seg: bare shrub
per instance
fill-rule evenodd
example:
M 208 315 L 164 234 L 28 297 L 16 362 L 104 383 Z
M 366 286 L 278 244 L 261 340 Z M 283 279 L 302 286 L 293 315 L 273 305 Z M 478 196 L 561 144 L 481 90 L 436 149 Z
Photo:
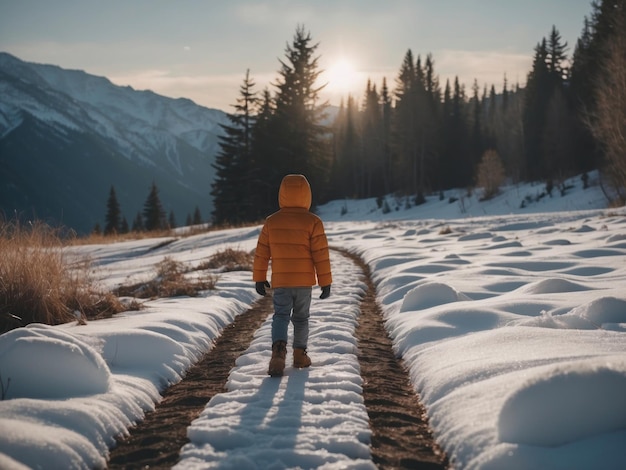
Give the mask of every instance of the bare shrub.
M 197 268 L 199 270 L 212 269 L 224 272 L 239 271 L 252 271 L 252 268 L 254 256 L 249 252 L 227 248 L 214 254 L 205 262 L 200 264 Z
M 0 333 L 35 322 L 53 325 L 67 322 L 78 319 L 92 318 L 103 314 L 116 313 L 123 310 L 122 304 L 109 294 L 99 290 L 89 275 L 89 261 L 84 259 L 72 264 L 65 257 L 58 231 L 42 223 L 33 223 L 25 227 L 16 222 L 12 223 L 0 221 Z
M 494 150 L 487 150 L 483 155 L 478 166 L 477 175 L 477 185 L 483 188 L 483 195 L 482 200 L 488 200 L 498 194 L 500 187 L 505 182 L 505 171 L 498 153 Z
M 155 278 L 148 282 L 119 287 L 116 291 L 116 295 L 143 298 L 173 297 L 180 296 L 197 296 L 200 291 L 216 289 L 217 276 L 209 274 L 195 279 L 188 278 L 185 274 L 189 271 L 184 264 L 169 257 L 164 257 L 160 262 L 155 265 L 156 273 Z

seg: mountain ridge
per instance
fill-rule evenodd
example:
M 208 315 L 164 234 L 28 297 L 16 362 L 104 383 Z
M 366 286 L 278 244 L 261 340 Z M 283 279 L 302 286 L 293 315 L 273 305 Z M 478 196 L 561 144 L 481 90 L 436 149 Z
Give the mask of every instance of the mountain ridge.
M 174 99 L 161 96 L 149 90 L 138 91 L 128 86 L 117 86 L 104 77 L 95 76 L 79 70 L 67 70 L 55 65 L 28 63 L 0 51 L 0 160 L 0 209 L 8 219 L 17 216 L 26 219 L 36 217 L 67 226 L 81 233 L 89 232 L 96 223 L 103 223 L 106 210 L 106 202 L 111 185 L 115 187 L 123 214 L 130 222 L 141 209 L 153 181 L 157 184 L 163 205 L 167 212 L 173 212 L 180 222 L 198 206 L 206 219 L 212 209 L 210 190 L 214 175 L 213 163 L 219 148 L 220 124 L 227 122 L 224 111 L 200 106 L 185 98 Z

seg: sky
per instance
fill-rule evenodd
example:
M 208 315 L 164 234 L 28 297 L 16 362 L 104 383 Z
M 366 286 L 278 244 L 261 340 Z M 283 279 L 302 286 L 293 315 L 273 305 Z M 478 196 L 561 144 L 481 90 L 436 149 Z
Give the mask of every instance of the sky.
M 584 17 L 591 14 L 591 0 L 531 0 L 511 2 L 500 0 L 359 0 L 274 1 L 126 0 L 97 1 L 93 0 L 0 0 L 0 49 L 23 60 L 56 65 L 106 77 L 118 85 L 129 85 L 138 90 L 149 89 L 164 96 L 190 98 L 200 105 L 230 111 L 238 96 L 238 90 L 248 68 L 259 92 L 275 83 L 285 51 L 299 24 L 310 32 L 317 49 L 321 70 L 320 84 L 327 83 L 321 98 L 335 105 L 350 93 L 360 100 L 368 78 L 380 88 L 384 76 L 392 89 L 405 53 L 410 48 L 415 56 L 432 54 L 440 81 L 459 79 L 469 90 L 476 78 L 480 87 L 495 85 L 500 91 L 505 73 L 510 84 L 524 85 L 532 61 L 533 49 L 555 26 L 569 46 L 570 57 L 582 29 Z
M 422 205 L 405 210 L 405 201 L 387 198 L 393 210 L 384 214 L 373 199 L 332 202 L 319 208 L 330 245 L 353 251 L 369 265 L 388 333 L 408 369 L 410 380 L 425 406 L 435 437 L 456 468 L 467 470 L 527 469 L 618 470 L 626 468 L 626 217 L 624 208 L 607 209 L 595 171 L 586 190 L 579 178 L 570 179 L 566 196 L 536 198 L 542 188 L 530 184 L 506 187 L 496 199 L 480 202 L 478 191 L 462 205 L 433 197 Z M 0 468 L 105 468 L 109 447 L 161 399 L 165 384 L 180 382 L 186 370 L 211 348 L 220 332 L 257 299 L 250 271 L 220 272 L 216 290 L 202 291 L 199 296 L 146 300 L 143 310 L 119 314 L 110 319 L 53 326 L 36 324 L 0 335 L 0 368 L 4 399 L 0 401 Z M 360 302 L 366 287 L 358 266 L 338 252 L 331 251 L 333 283 L 329 299 L 319 300 L 317 286 L 312 300 L 308 352 L 314 364 L 308 369 L 294 369 L 289 351 L 284 378 L 267 376 L 271 338 L 271 313 L 267 317 L 229 375 L 225 392 L 215 395 L 186 430 L 190 441 L 182 448 L 177 469 L 214 468 L 310 468 L 372 470 L 368 416 L 363 400 L 355 334 Z M 174 239 L 150 239 L 68 247 L 66 255 L 90 257 L 93 275 L 106 289 L 155 278 L 155 265 L 168 257 L 192 268 L 224 249 L 253 250 L 260 230 L 258 226 L 208 232 Z M 530 201 L 522 210 L 520 199 Z

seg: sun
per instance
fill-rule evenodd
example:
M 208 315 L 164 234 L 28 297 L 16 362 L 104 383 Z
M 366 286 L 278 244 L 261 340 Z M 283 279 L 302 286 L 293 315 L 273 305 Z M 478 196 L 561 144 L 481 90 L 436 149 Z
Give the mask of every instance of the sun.
M 331 63 L 331 64 L 325 72 L 324 77 L 327 84 L 326 88 L 328 92 L 335 94 L 344 94 L 357 92 L 359 85 L 359 74 L 354 65 L 351 61 L 345 58 L 340 58 Z

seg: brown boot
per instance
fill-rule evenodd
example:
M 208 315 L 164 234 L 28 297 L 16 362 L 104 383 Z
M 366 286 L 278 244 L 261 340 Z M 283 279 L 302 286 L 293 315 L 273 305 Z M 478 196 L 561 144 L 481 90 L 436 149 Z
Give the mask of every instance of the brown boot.
M 311 359 L 307 354 L 306 349 L 300 348 L 294 348 L 293 355 L 293 363 L 294 367 L 299 368 L 305 368 L 311 366 Z
M 275 341 L 272 346 L 272 356 L 270 361 L 269 366 L 268 374 L 273 377 L 277 377 L 282 376 L 285 367 L 286 353 L 286 341 Z

